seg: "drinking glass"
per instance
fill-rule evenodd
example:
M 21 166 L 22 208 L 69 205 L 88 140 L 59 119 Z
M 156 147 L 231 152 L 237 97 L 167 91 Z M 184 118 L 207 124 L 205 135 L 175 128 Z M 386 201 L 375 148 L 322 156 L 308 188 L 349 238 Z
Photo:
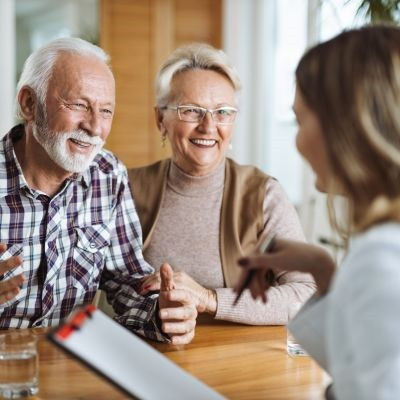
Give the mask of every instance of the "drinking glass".
M 31 332 L 21 330 L 0 334 L 0 396 L 7 399 L 12 399 L 26 397 L 38 394 L 38 356 L 36 338 Z
M 289 355 L 294 356 L 308 356 L 308 355 L 298 342 L 296 338 L 291 334 L 288 328 L 287 329 L 287 351 Z M 290 303 L 288 306 L 288 325 L 292 319 L 296 316 L 303 304 L 299 302 L 293 302 L 295 303 Z

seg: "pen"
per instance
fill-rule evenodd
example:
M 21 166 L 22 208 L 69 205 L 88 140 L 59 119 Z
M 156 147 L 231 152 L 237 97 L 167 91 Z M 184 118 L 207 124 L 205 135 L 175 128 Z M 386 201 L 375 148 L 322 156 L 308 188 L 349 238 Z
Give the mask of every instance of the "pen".
M 236 297 L 234 301 L 233 305 L 236 305 L 241 296 L 244 291 L 250 284 L 257 270 L 254 269 L 249 271 L 243 283 L 239 289 Z M 260 253 L 266 253 L 273 248 L 275 242 L 276 234 L 273 234 L 266 239 L 261 245 L 259 249 Z M 268 269 L 266 274 L 266 278 L 269 284 L 272 285 L 274 278 L 274 274 L 272 270 Z

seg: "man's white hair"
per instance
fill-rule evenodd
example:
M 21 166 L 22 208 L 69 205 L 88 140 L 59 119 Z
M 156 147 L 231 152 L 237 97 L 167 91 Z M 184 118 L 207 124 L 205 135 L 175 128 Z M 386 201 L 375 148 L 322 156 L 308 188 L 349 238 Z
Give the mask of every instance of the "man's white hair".
M 17 87 L 17 96 L 16 103 L 17 117 L 22 120 L 23 116 L 20 105 L 18 101 L 18 94 L 23 86 L 28 86 L 33 89 L 39 101 L 45 111 L 45 103 L 49 81 L 50 81 L 55 63 L 61 52 L 72 53 L 83 56 L 96 58 L 108 65 L 109 56 L 99 47 L 79 38 L 61 38 L 50 42 L 32 53 L 25 62 Z

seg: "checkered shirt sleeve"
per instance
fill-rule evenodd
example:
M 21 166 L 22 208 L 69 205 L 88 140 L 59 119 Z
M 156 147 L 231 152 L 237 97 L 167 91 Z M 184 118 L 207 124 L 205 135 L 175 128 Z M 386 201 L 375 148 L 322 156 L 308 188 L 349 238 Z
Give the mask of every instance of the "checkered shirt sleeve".
M 22 136 L 24 127 L 20 125 L 11 130 L 0 142 L 0 242 L 7 244 L 7 250 L 0 254 L 0 262 L 19 254 L 23 259 L 23 265 L 0 276 L 1 282 L 23 272 L 26 279 L 18 295 L 0 306 L 0 329 L 34 327 L 59 325 L 75 308 L 91 303 L 98 288 L 103 289 L 116 312 L 116 320 L 129 329 L 154 340 L 169 341 L 160 331 L 157 313 L 157 296 L 140 296 L 137 291 L 140 279 L 153 272 L 153 268 L 143 259 L 141 229 L 130 191 L 126 168 L 108 151 L 102 150 L 84 173 L 69 178 L 57 194 L 51 197 L 29 187 L 14 152 L 13 143 Z

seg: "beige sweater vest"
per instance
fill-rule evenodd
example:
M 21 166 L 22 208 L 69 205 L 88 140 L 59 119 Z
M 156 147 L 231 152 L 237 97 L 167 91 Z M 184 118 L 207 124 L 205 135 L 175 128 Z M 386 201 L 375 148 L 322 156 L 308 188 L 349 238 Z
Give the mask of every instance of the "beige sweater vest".
M 226 287 L 232 287 L 237 281 L 241 270 L 237 265 L 237 259 L 253 250 L 258 241 L 264 226 L 263 204 L 266 184 L 269 177 L 257 168 L 250 166 L 241 166 L 228 158 L 225 167 L 225 179 L 221 210 L 220 227 L 220 247 L 221 261 Z M 155 226 L 165 191 L 171 160 L 167 159 L 148 166 L 129 170 L 129 177 L 137 210 L 142 228 L 144 246 L 143 251 L 149 245 L 153 230 Z

